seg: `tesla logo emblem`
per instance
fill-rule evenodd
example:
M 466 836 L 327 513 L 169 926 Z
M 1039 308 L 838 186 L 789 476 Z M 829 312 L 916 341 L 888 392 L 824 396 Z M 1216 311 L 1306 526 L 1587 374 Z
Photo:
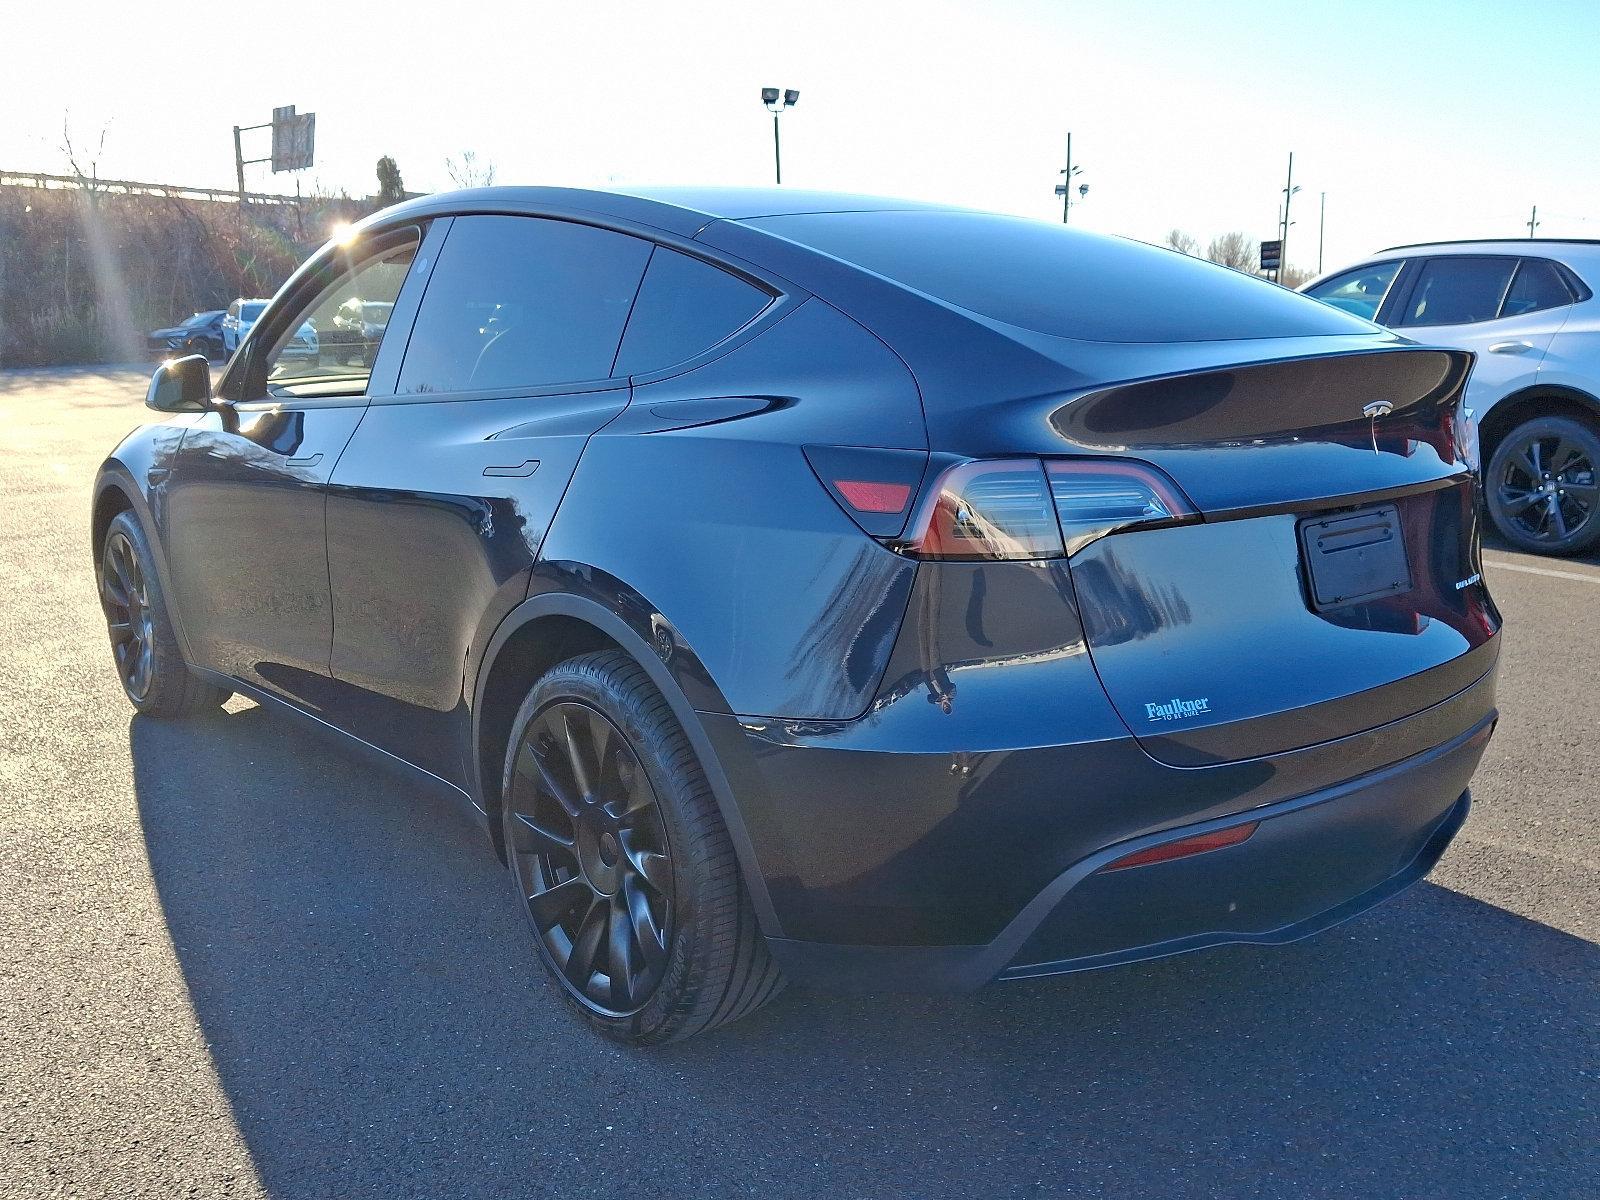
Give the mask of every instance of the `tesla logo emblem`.
M 1389 416 L 1393 411 L 1393 404 L 1385 400 L 1378 400 L 1368 403 L 1363 407 L 1362 412 L 1369 420 L 1373 452 L 1379 453 L 1376 436 L 1376 421 L 1380 418 Z

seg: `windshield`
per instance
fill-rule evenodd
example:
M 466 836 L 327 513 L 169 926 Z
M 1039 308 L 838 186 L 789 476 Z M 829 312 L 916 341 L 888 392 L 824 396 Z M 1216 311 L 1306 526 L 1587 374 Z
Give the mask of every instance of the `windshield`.
M 266 306 L 264 302 L 246 304 L 241 307 L 240 320 L 252 322 L 258 319 Z
M 209 322 L 215 314 L 210 312 L 205 312 L 194 314 L 181 323 L 181 327 L 193 327 L 205 324 Z
M 1371 333 L 1371 326 L 1255 277 L 1142 243 L 1093 234 L 1038 220 L 981 213 L 926 210 L 848 212 L 755 218 L 746 223 L 816 249 L 968 311 L 1037 332 L 1081 340 L 1112 342 L 1195 341 Z

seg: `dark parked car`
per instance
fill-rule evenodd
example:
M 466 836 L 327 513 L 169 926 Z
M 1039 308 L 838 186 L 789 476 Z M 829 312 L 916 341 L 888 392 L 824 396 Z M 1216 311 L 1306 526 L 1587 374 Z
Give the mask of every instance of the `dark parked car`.
M 132 433 L 99 472 L 91 533 L 116 663 L 130 701 L 150 716 L 208 713 L 235 691 L 281 708 L 458 795 L 491 833 L 555 986 L 598 1030 L 629 1043 L 681 1038 L 752 1011 L 791 978 L 846 988 L 953 988 L 1120 963 L 1230 942 L 1288 942 L 1364 910 L 1427 873 L 1468 815 L 1468 782 L 1492 732 L 1499 618 L 1481 577 L 1474 481 L 1459 408 L 1471 354 L 1416 346 L 1300 295 L 1167 251 L 1018 218 L 803 191 L 592 192 L 494 188 L 416 199 L 379 214 L 289 280 L 213 391 L 203 361 L 159 368 L 147 403 L 177 417 Z M 297 327 L 330 319 L 352 297 L 394 305 L 371 370 L 335 369 L 283 353 Z
M 154 357 L 164 358 L 176 354 L 199 354 L 208 358 L 221 357 L 223 353 L 222 328 L 225 310 L 196 312 L 176 326 L 152 331 L 146 337 L 146 351 Z

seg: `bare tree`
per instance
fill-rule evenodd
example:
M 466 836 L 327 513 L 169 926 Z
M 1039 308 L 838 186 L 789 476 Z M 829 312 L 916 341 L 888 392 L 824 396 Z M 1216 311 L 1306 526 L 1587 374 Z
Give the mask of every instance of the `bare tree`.
M 497 168 L 492 159 L 479 163 L 475 150 L 462 150 L 459 160 L 447 156 L 445 163 L 447 172 L 453 183 L 460 188 L 493 186 L 497 175 Z
M 99 192 L 97 165 L 98 159 L 103 153 L 106 136 L 109 129 L 109 122 L 102 126 L 98 139 L 92 152 L 81 151 L 74 142 L 70 128 L 70 109 L 64 113 L 60 150 L 65 157 L 73 174 L 77 179 L 81 188 L 93 198 Z
M 1315 272 L 1285 264 L 1279 273 L 1278 280 L 1283 286 L 1293 289 L 1297 289 L 1314 277 Z
M 1197 238 L 1187 232 L 1177 228 L 1172 228 L 1166 235 L 1165 242 L 1167 246 L 1179 252 L 1192 257 L 1198 257 L 1200 253 L 1200 246 Z
M 1256 240 L 1243 231 L 1234 231 L 1213 237 L 1204 256 L 1211 261 L 1245 273 L 1255 273 L 1259 266 L 1259 252 Z

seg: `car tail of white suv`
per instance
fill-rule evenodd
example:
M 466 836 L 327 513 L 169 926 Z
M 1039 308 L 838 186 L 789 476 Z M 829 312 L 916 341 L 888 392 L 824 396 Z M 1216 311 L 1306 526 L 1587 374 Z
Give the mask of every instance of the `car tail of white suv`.
M 1577 554 L 1600 544 L 1600 303 L 1600 241 L 1526 239 L 1437 243 L 1394 247 L 1304 285 L 1303 291 L 1333 306 L 1430 343 L 1472 350 L 1478 355 L 1465 398 L 1480 443 L 1486 508 L 1501 533 L 1519 548 L 1546 554 Z

